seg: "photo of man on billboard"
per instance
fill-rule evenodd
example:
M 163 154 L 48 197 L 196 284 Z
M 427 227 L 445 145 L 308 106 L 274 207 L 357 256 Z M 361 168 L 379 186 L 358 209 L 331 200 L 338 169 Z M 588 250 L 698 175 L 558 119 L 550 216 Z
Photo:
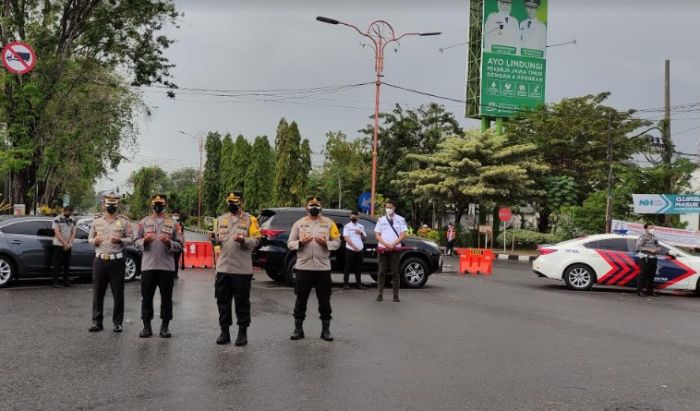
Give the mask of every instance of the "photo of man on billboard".
M 512 0 L 497 0 L 498 11 L 489 14 L 486 19 L 484 26 L 484 51 L 489 52 L 511 54 L 516 54 L 521 46 L 521 37 L 519 24 L 517 19 L 511 15 L 512 7 Z M 493 46 L 501 46 L 494 49 Z
M 523 0 L 528 17 L 520 23 L 521 41 L 521 54 L 533 57 L 544 57 L 546 53 L 547 31 L 546 25 L 537 18 L 537 11 L 541 4 L 541 0 Z

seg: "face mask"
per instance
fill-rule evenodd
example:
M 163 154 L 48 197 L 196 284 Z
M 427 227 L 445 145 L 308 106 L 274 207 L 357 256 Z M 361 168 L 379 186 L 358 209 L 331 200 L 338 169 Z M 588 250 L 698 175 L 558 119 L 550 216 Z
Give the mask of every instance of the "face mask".
M 177 222 L 178 220 L 179 222 L 179 216 L 172 216 L 172 219 Z
M 237 213 L 239 209 L 239 205 L 234 203 L 228 203 L 228 207 L 227 207 L 230 212 L 235 214 L 236 213 Z
M 386 207 L 385 212 L 387 216 L 392 216 L 394 213 L 394 209 L 390 208 L 387 208 Z
M 359 220 L 357 218 L 353 218 L 352 217 L 351 222 L 355 223 Z
M 321 210 L 321 208 L 317 207 L 312 207 L 308 209 L 311 216 L 317 216 L 320 214 Z
M 109 205 L 106 207 L 106 211 L 110 214 L 112 214 L 116 213 L 117 209 L 117 206 L 115 205 Z
M 156 204 L 153 206 L 153 210 L 158 214 L 161 214 L 165 209 L 165 205 L 163 204 Z

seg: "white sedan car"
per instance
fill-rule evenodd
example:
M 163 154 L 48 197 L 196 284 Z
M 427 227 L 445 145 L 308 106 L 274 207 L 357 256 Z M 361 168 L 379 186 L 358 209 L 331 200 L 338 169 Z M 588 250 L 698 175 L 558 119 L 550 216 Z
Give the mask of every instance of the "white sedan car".
M 638 275 L 640 271 L 639 258 L 635 250 L 636 236 L 631 236 L 612 234 L 605 234 L 585 237 L 539 248 L 539 255 L 532 263 L 533 270 L 538 276 L 564 281 L 569 289 L 580 291 L 591 289 L 594 284 L 610 286 L 636 287 Z M 694 291 L 700 294 L 700 257 L 694 256 L 675 247 L 660 242 L 662 251 L 658 258 L 658 268 L 654 282 L 656 290 L 673 290 Z

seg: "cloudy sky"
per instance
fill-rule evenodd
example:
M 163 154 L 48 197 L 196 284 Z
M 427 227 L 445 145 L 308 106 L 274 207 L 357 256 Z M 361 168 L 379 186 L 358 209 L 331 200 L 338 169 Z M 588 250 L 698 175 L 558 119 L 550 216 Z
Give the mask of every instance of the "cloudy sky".
M 442 31 L 441 37 L 408 37 L 397 52 L 388 52 L 385 67 L 385 82 L 458 99 L 464 99 L 466 55 L 464 45 L 440 53 L 439 49 L 466 41 L 468 21 L 467 0 L 175 0 L 184 15 L 181 28 L 169 32 L 178 41 L 167 53 L 175 65 L 174 80 L 180 87 L 213 90 L 299 89 L 373 82 L 373 51 L 361 46 L 360 37 L 348 28 L 315 22 L 316 15 L 328 16 L 365 27 L 374 19 L 387 19 L 398 32 Z M 700 7 L 699 0 L 550 0 L 548 43 L 553 44 L 576 39 L 578 45 L 550 48 L 548 55 L 546 102 L 605 91 L 613 92 L 609 103 L 619 109 L 656 109 L 663 106 L 663 79 L 664 59 L 671 59 L 672 105 L 700 102 L 700 44 L 700 27 L 697 23 Z M 319 154 L 328 130 L 341 130 L 353 138 L 368 122 L 374 106 L 373 86 L 363 86 L 330 93 L 289 99 L 211 96 L 182 91 L 175 100 L 167 99 L 161 89 L 143 88 L 144 101 L 153 108 L 153 116 L 141 120 L 138 151 L 114 173 L 98 182 L 96 189 L 124 188 L 129 174 L 140 166 L 157 164 L 168 171 L 187 166 L 197 167 L 200 161 L 195 141 L 178 131 L 194 134 L 215 130 L 252 139 L 258 135 L 266 135 L 273 141 L 277 123 L 281 117 L 298 122 L 303 137 L 308 137 L 315 152 Z M 700 136 L 700 108 L 690 112 L 674 111 L 672 129 L 678 150 L 695 154 Z M 382 108 L 388 110 L 396 103 L 413 107 L 430 102 L 431 98 L 383 87 Z M 474 120 L 465 119 L 463 104 L 443 100 L 466 127 L 478 125 Z M 651 111 L 639 116 L 655 120 L 661 118 L 661 111 Z

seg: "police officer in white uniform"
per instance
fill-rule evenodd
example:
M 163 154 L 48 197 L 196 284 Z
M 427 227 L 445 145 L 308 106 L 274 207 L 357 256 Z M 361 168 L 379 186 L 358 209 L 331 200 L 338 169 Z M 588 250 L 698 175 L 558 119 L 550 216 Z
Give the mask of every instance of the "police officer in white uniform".
M 517 53 L 521 46 L 521 37 L 519 25 L 517 19 L 511 15 L 512 4 L 512 0 L 498 0 L 498 12 L 491 13 L 487 18 L 484 27 L 484 50 L 487 52 L 492 52 L 492 45 L 501 45 L 515 48 Z
M 546 55 L 546 46 L 547 38 L 546 25 L 537 19 L 536 15 L 538 7 L 540 6 L 541 0 L 525 0 L 524 3 L 529 18 L 520 23 L 520 29 L 522 41 L 522 48 L 525 48 L 535 50 L 539 50 L 543 52 L 543 56 Z

